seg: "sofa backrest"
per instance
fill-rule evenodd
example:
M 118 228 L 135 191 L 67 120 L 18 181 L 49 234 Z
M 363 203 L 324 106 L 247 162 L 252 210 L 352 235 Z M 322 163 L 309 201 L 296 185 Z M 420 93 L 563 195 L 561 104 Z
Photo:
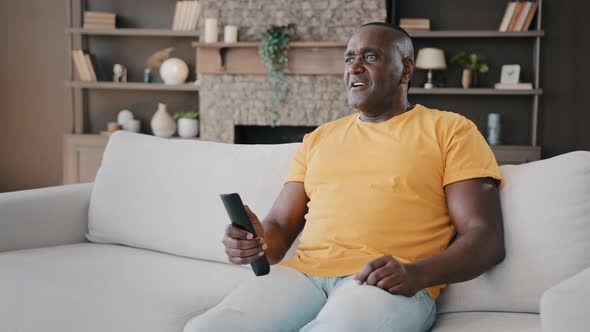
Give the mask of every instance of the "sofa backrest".
M 110 140 L 95 182 L 90 204 L 88 239 L 93 242 L 116 243 L 189 257 L 227 263 L 221 239 L 225 227 L 229 222 L 219 197 L 221 193 L 237 192 L 261 219 L 265 216 L 282 187 L 291 157 L 300 144 L 262 145 L 235 145 L 197 141 L 171 140 L 117 131 Z M 502 166 L 501 171 L 506 183 L 501 193 L 505 237 L 506 257 L 501 264 L 474 280 L 451 285 L 443 291 L 438 301 L 439 312 L 488 311 L 538 312 L 540 298 L 543 292 L 563 280 L 590 266 L 590 152 L 575 152 L 553 158 L 523 165 Z
M 234 145 L 192 140 L 172 140 L 120 131 L 113 134 L 108 143 L 94 184 L 89 210 L 89 231 L 86 237 L 92 242 L 121 244 L 183 256 L 227 263 L 221 239 L 225 228 L 229 221 L 218 194 L 238 192 L 245 203 L 262 219 L 270 209 L 283 184 L 291 158 L 299 144 L 261 145 Z
M 501 172 L 506 186 L 500 191 L 504 224 L 506 257 L 502 263 L 475 279 L 470 281 L 451 285 L 443 291 L 439 301 L 438 312 L 485 311 L 539 312 L 539 304 L 542 293 L 551 287 L 590 266 L 590 152 L 578 151 L 548 159 L 527 164 L 501 166 Z

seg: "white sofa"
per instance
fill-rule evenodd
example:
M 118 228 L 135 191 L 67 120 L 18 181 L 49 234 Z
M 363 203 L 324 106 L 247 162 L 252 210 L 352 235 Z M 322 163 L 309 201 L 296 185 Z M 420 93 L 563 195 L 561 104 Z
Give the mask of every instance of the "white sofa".
M 281 188 L 290 158 L 298 145 L 245 146 L 193 141 L 168 140 L 122 132 L 112 135 L 95 183 L 65 186 L 0 194 L 0 332 L 59 331 L 125 331 L 160 332 L 181 331 L 188 320 L 216 304 L 239 283 L 254 276 L 249 268 L 227 264 L 220 239 L 227 219 L 218 197 L 219 193 L 236 192 L 262 217 Z M 518 166 L 501 166 L 506 185 L 501 193 L 507 254 L 503 263 L 473 281 L 448 286 L 438 300 L 439 314 L 433 331 L 547 331 L 590 331 L 590 152 L 575 152 L 546 160 Z

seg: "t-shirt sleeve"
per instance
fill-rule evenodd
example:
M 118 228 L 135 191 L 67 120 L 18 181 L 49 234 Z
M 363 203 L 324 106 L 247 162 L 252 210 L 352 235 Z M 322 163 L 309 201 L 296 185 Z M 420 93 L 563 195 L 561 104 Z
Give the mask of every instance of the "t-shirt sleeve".
M 450 133 L 445 151 L 445 156 L 443 182 L 443 186 L 452 183 L 468 179 L 489 177 L 497 180 L 499 189 L 503 184 L 498 165 L 492 150 L 474 123 L 465 118 L 461 118 L 452 129 Z
M 310 134 L 306 134 L 304 137 L 303 142 L 296 151 L 291 160 L 287 176 L 284 181 L 284 183 L 291 182 L 304 182 L 307 170 L 308 157 L 309 141 Z

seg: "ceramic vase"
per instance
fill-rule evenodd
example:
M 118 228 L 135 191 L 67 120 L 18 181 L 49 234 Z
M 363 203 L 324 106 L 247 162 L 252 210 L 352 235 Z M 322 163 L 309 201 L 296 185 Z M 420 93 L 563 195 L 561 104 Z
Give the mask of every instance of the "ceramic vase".
M 197 119 L 181 118 L 179 119 L 178 120 L 178 133 L 180 137 L 185 138 L 192 138 L 197 136 L 199 131 L 199 123 Z
M 189 70 L 187 64 L 183 60 L 176 58 L 169 58 L 162 63 L 160 67 L 160 75 L 165 84 L 169 85 L 173 85 L 180 84 L 184 83 L 187 79 Z
M 174 133 L 176 129 L 176 123 L 172 117 L 167 111 L 166 105 L 162 103 L 158 103 L 158 108 L 151 120 L 151 125 L 152 131 L 155 136 L 162 137 L 171 137 Z
M 464 69 L 462 74 L 462 78 L 461 82 L 464 89 L 467 89 L 476 86 L 477 82 L 477 76 L 476 71 L 469 69 Z

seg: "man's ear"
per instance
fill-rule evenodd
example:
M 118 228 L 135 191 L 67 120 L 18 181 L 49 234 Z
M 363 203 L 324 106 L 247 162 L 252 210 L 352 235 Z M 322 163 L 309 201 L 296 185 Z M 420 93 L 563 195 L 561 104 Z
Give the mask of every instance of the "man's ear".
M 406 58 L 402 60 L 403 66 L 403 68 L 400 83 L 403 84 L 409 84 L 414 72 L 414 63 L 412 59 L 408 57 L 406 57 Z

